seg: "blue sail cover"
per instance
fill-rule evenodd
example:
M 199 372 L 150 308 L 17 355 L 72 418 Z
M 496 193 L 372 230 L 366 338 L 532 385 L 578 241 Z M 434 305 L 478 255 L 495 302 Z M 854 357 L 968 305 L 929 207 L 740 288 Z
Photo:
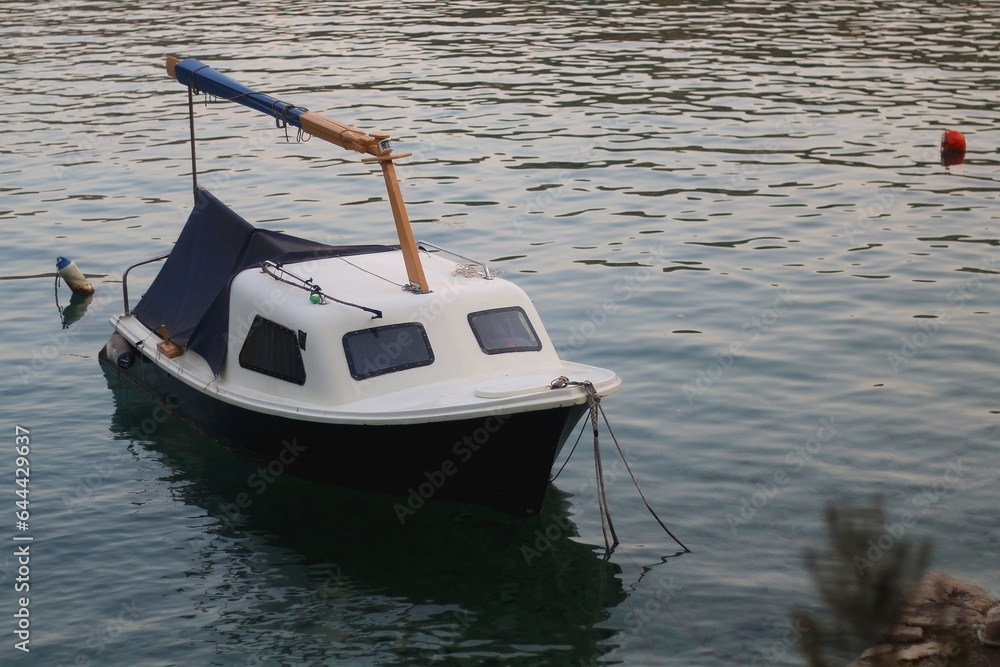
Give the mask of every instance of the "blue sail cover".
M 228 346 L 230 282 L 238 273 L 268 260 L 281 264 L 289 264 L 323 258 L 391 251 L 399 246 L 376 245 L 332 246 L 277 232 L 255 228 L 206 190 L 201 189 L 193 210 L 164 265 L 132 313 L 143 325 L 159 334 L 161 325 L 166 325 L 171 340 L 196 352 L 206 360 L 216 375 L 220 372 Z
M 177 63 L 173 68 L 179 83 L 216 97 L 238 103 L 292 125 L 301 129 L 302 125 L 301 116 L 308 110 L 256 91 L 236 81 L 194 58 L 189 58 Z

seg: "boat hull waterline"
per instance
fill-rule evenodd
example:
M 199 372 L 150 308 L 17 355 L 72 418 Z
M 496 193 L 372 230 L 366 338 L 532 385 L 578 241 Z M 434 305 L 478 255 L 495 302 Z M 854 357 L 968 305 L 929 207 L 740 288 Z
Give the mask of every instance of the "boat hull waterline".
M 125 370 L 108 358 L 103 347 L 98 355 L 114 391 L 141 390 L 159 405 L 216 443 L 261 465 L 247 489 L 249 498 L 260 492 L 272 478 L 285 474 L 359 490 L 399 496 L 393 509 L 403 523 L 428 500 L 447 500 L 488 506 L 513 515 L 526 516 L 540 512 L 552 465 L 566 439 L 587 408 L 584 404 L 530 412 L 404 425 L 361 425 L 304 421 L 243 408 L 212 398 L 172 377 L 140 353 L 131 368 Z

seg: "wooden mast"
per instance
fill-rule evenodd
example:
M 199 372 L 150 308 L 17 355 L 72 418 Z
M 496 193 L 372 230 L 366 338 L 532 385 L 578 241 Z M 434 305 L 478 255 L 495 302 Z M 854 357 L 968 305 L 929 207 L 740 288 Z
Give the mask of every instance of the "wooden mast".
M 394 166 L 393 160 L 408 157 L 410 153 L 392 154 L 392 144 L 388 134 L 379 132 L 368 133 L 314 112 L 295 107 L 295 113 L 282 116 L 286 121 L 299 126 L 306 133 L 343 148 L 369 154 L 374 157 L 361 159 L 364 163 L 379 162 L 381 167 L 409 282 L 409 287 L 412 291 L 426 294 L 430 291 L 423 269 Z M 166 70 L 171 77 L 177 79 L 177 65 L 183 61 L 169 55 L 166 60 Z M 237 96 L 232 101 L 243 103 Z M 262 98 L 263 94 L 254 93 Z M 203 69 L 212 69 L 202 65 Z

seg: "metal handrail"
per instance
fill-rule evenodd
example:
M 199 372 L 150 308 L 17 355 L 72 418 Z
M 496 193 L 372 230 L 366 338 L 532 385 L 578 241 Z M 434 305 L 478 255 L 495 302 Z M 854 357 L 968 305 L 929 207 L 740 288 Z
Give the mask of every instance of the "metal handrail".
M 417 240 L 417 246 L 424 250 L 424 246 L 428 247 L 479 266 L 483 269 L 485 275 L 485 279 L 492 280 L 493 276 L 490 269 L 484 261 L 474 259 L 456 252 L 428 242 Z
M 136 267 L 165 259 L 169 256 L 169 252 L 168 254 L 145 260 L 130 266 L 124 271 L 122 278 L 123 286 L 124 312 L 125 316 L 130 316 L 131 312 L 129 304 L 127 281 L 128 274 L 132 269 Z

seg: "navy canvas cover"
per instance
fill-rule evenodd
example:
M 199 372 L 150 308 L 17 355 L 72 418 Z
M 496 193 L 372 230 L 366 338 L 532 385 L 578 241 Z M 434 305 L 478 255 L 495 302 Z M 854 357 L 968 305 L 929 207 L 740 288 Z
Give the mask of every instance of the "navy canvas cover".
M 288 264 L 322 258 L 391 251 L 399 246 L 377 245 L 330 246 L 278 232 L 255 228 L 206 190 L 200 189 L 196 204 L 164 265 L 132 313 L 143 325 L 159 334 L 161 325 L 166 325 L 171 340 L 200 354 L 208 363 L 216 375 L 220 372 L 228 345 L 230 282 L 241 270 L 257 266 L 265 260 Z

